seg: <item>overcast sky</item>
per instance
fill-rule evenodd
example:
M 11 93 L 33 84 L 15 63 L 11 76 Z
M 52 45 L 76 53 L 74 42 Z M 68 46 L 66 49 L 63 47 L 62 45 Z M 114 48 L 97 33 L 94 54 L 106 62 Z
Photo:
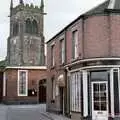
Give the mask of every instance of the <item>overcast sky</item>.
M 80 15 L 85 12 L 99 4 L 105 1 L 106 0 L 44 0 L 45 2 L 45 12 L 48 14 L 45 17 L 45 37 L 46 41 L 48 40 L 63 28 L 72 21 Z M 10 0 L 2 0 L 0 6 L 0 60 L 5 58 L 7 51 L 7 39 L 9 35 L 9 8 Z M 25 3 L 34 3 L 36 5 L 40 5 L 40 0 L 24 0 Z M 18 4 L 19 0 L 12 0 L 14 1 L 14 5 L 16 5 Z

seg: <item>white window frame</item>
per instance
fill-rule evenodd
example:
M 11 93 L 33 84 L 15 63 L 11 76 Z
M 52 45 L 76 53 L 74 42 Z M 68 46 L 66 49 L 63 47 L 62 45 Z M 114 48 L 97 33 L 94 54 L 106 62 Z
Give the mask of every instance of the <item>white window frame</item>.
M 60 41 L 61 49 L 60 47 L 61 51 L 61 63 L 63 64 L 65 61 L 65 41 L 66 40 L 62 39 Z
M 6 96 L 6 72 L 4 72 L 3 75 L 3 96 Z
M 70 99 L 71 103 L 71 111 L 77 112 L 81 112 L 81 72 L 79 71 L 75 71 L 77 72 L 71 73 L 70 91 L 71 92 L 70 94 L 71 98 L 70 96 L 71 101 Z
M 74 54 L 73 57 L 74 55 L 73 59 L 74 59 L 78 58 L 79 54 L 78 53 L 78 30 L 76 30 L 72 32 L 73 40 L 74 44 L 73 42 L 74 46 L 73 45 Z
M 28 70 L 18 70 L 18 88 L 17 86 L 18 90 L 17 88 L 18 96 L 28 96 Z M 20 90 L 20 83 L 19 85 L 20 79 L 20 72 L 25 72 L 26 74 L 26 87 L 25 94 L 21 94 L 19 90 Z
M 110 71 L 110 87 L 111 93 L 110 91 L 111 103 L 111 116 L 114 117 L 114 84 L 113 75 L 115 68 L 112 68 Z
M 83 113 L 84 117 L 88 116 L 88 72 L 85 70 L 82 71 L 83 76 L 82 81 L 83 79 L 83 104 L 84 102 L 83 106 L 84 110 L 83 108 Z
M 51 66 L 55 66 L 55 45 L 52 45 L 51 48 Z

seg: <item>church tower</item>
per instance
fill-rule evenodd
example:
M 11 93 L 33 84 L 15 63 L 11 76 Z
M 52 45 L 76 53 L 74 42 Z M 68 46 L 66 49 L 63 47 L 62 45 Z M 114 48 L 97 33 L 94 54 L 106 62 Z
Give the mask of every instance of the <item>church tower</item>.
M 45 1 L 41 0 L 41 4 L 40 7 L 36 6 L 32 5 L 34 4 L 28 5 L 30 4 L 24 4 L 24 2 L 23 0 L 19 0 L 19 4 L 15 7 L 14 6 L 13 0 L 11 0 L 10 9 L 10 34 L 8 39 L 7 62 L 8 66 L 41 66 L 45 65 L 44 45 L 44 2 Z
M 23 0 L 19 0 L 19 4 L 15 7 L 14 4 L 13 0 L 11 0 L 10 7 L 10 34 L 7 43 L 7 56 L 6 60 L 7 60 L 6 66 L 4 70 L 3 76 L 3 95 L 2 102 L 8 104 L 28 104 L 46 102 L 46 80 L 47 68 L 45 64 L 44 45 L 44 2 L 45 1 L 41 0 L 41 4 L 39 7 L 32 4 L 25 4 Z

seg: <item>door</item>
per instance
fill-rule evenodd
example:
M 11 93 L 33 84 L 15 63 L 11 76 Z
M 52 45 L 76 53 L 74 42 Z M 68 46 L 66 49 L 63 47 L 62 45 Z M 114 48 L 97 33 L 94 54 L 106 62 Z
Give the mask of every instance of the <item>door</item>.
M 108 85 L 106 81 L 102 81 L 104 82 L 92 82 L 92 120 L 108 120 Z
M 40 80 L 39 85 L 39 103 L 46 103 L 46 80 Z
M 63 114 L 65 114 L 62 112 L 64 112 L 63 108 L 64 110 L 64 92 L 63 87 L 61 87 L 59 88 L 60 92 L 60 113 Z

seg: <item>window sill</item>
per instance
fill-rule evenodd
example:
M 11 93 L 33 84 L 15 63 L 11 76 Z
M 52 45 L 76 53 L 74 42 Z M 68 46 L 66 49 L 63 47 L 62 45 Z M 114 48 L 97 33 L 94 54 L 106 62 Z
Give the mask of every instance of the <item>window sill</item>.
M 19 97 L 28 97 L 28 95 L 24 95 L 18 94 Z

